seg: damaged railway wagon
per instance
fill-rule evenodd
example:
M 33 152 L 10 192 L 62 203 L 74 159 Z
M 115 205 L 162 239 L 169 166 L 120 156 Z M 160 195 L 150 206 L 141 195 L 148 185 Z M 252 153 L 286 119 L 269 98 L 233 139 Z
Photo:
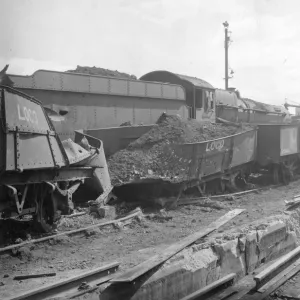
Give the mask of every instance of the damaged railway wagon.
M 202 123 L 195 120 L 183 120 L 178 116 L 162 115 L 155 126 L 148 132 L 132 143 L 125 149 L 116 153 L 109 158 L 108 162 L 115 195 L 126 200 L 144 200 L 157 199 L 161 197 L 175 197 L 180 198 L 182 192 L 197 188 L 202 196 L 228 191 L 233 192 L 247 186 L 249 177 L 252 173 L 269 175 L 275 184 L 282 182 L 286 184 L 294 177 L 300 166 L 300 153 L 299 124 L 287 125 L 280 124 L 256 126 Z
M 99 197 L 110 185 L 110 180 L 105 158 L 102 142 L 95 138 L 84 135 L 78 132 L 75 139 L 77 144 L 70 139 L 61 142 L 47 114 L 39 101 L 10 87 L 0 85 L 0 116 L 1 120 L 0 137 L 1 144 L 0 161 L 0 221 L 11 218 L 21 219 L 26 215 L 32 215 L 34 222 L 40 230 L 46 232 L 51 231 L 60 213 L 69 214 L 73 207 L 72 195 L 76 196 L 86 185 L 92 197 Z

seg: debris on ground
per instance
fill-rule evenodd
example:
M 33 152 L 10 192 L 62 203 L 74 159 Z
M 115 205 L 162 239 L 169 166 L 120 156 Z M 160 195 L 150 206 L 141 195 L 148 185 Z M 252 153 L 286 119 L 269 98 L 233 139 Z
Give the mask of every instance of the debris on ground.
M 222 209 L 226 208 L 226 204 L 219 201 L 215 201 L 210 199 L 210 198 L 203 199 L 191 198 L 193 199 L 185 198 L 187 199 L 182 199 L 178 201 L 178 205 L 187 205 L 192 204 L 204 207 L 206 207 L 218 209 Z
M 28 261 L 32 260 L 33 256 L 33 254 L 29 246 L 23 246 L 23 247 L 12 249 L 12 253 L 13 255 L 18 257 L 22 260 Z
M 62 216 L 57 225 L 57 228 L 59 232 L 72 230 L 77 229 L 88 226 L 89 225 L 93 225 L 97 223 L 98 222 L 97 218 L 100 221 L 98 214 L 96 216 L 86 213 L 84 214 L 78 214 L 76 217 L 70 218 L 67 216 Z
M 179 115 L 168 115 L 163 113 L 151 130 L 136 140 L 129 144 L 127 148 L 118 152 L 111 156 L 108 162 L 112 184 L 115 186 L 121 185 L 142 179 L 156 179 L 160 178 L 172 182 L 180 182 L 188 178 L 188 166 L 194 162 L 182 160 L 174 153 L 174 145 L 181 145 L 185 143 L 189 143 L 200 142 L 224 137 L 252 129 L 247 125 L 242 125 L 239 127 L 221 124 L 216 124 L 208 122 L 200 122 L 196 120 L 183 120 Z
M 56 273 L 55 273 L 51 272 L 53 273 L 48 273 L 34 274 L 22 275 L 18 275 L 13 278 L 13 280 L 22 280 L 35 278 L 46 277 L 51 277 L 56 276 Z
M 87 229 L 84 231 L 86 237 L 95 236 L 101 233 L 101 230 L 97 227 L 93 228 Z
M 30 250 L 33 255 L 30 261 L 22 259 L 18 256 L 13 256 L 9 253 L 0 255 L 0 281 L 4 284 L 1 288 L 1 292 L 5 294 L 7 298 L 31 289 L 35 289 L 43 284 L 49 284 L 75 275 L 108 262 L 119 260 L 123 271 L 140 263 L 184 237 L 200 230 L 223 215 L 226 211 L 193 205 L 184 205 L 175 210 L 170 211 L 151 209 L 151 211 L 144 211 L 145 216 L 142 222 L 132 221 L 132 223 L 121 230 L 116 229 L 112 226 L 101 227 L 101 234 L 89 236 L 76 235 L 69 237 L 70 242 L 52 243 L 48 242 L 36 244 Z M 245 208 L 247 213 L 239 216 L 203 241 L 203 245 L 197 242 L 196 247 L 208 247 L 215 238 L 217 245 L 225 239 L 231 239 L 238 234 L 246 233 L 250 230 L 257 230 L 267 227 L 267 222 L 262 223 L 262 219 L 267 221 L 269 217 L 282 212 L 286 208 L 283 199 L 292 199 L 294 195 L 300 193 L 299 181 L 292 183 L 288 186 L 283 186 L 264 190 L 257 194 L 250 193 L 237 198 L 233 207 Z M 27 280 L 20 283 L 12 279 L 15 275 L 24 274 L 32 274 L 37 273 L 57 272 L 57 276 L 43 279 Z M 127 203 L 122 202 L 116 206 L 124 213 L 131 211 L 135 208 Z M 146 216 L 152 213 L 155 215 L 173 217 L 169 220 L 164 220 L 159 217 L 150 219 Z M 9 274 L 9 278 L 4 278 L 5 274 Z M 300 278 L 297 284 L 300 286 Z
M 79 292 L 81 290 L 85 290 L 91 288 L 91 286 L 86 282 L 82 282 L 78 288 Z

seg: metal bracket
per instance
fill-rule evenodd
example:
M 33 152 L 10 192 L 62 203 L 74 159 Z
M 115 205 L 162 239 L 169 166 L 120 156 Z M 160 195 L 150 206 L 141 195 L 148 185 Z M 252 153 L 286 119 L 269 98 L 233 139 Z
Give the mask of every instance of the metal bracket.
M 51 152 L 52 157 L 53 159 L 54 165 L 55 167 L 59 168 L 59 166 L 56 159 L 56 155 L 55 155 L 51 139 L 51 131 L 48 130 L 47 133 L 47 137 L 49 145 Z
M 17 189 L 12 186 L 8 185 L 4 185 L 8 188 L 15 200 L 16 205 L 18 213 L 21 214 L 22 212 L 25 201 L 27 194 L 28 189 L 28 185 L 25 186 L 24 192 L 22 196 L 21 202 L 20 204 L 19 199 Z
M 55 184 L 53 184 L 47 181 L 44 182 L 51 187 L 51 192 L 54 192 L 56 188 Z
M 80 182 L 75 183 L 73 186 L 66 190 L 63 190 L 59 188 L 57 184 L 55 184 L 56 188 L 61 195 L 64 196 L 68 196 L 68 197 L 72 196 L 72 195 L 79 187 L 82 182 L 83 184 L 83 181 L 78 181 Z
M 15 131 L 14 137 L 15 147 L 15 168 L 17 171 L 22 172 L 23 170 L 20 166 L 20 141 L 19 130 L 18 126 L 16 126 Z

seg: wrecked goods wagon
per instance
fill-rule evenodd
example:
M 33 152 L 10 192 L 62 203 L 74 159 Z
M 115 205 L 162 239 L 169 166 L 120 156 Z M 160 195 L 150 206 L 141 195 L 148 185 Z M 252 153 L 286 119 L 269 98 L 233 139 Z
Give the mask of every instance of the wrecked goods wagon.
M 72 196 L 83 188 L 81 183 L 90 183 L 89 187 L 90 194 L 97 197 L 111 184 L 101 141 L 94 138 L 77 133 L 77 144 L 69 139 L 61 142 L 49 118 L 38 100 L 9 87 L 0 86 L 1 121 L 0 138 L 1 142 L 0 155 L 0 221 L 5 219 L 14 218 L 22 219 L 23 215 L 32 215 L 35 222 L 42 231 L 48 231 L 52 230 L 59 213 L 70 213 L 73 207 Z
M 275 124 L 273 125 L 259 125 L 258 134 L 258 150 L 257 161 L 259 165 L 270 170 L 273 178 L 273 182 L 276 184 L 280 182 L 288 183 L 292 179 L 299 168 L 300 158 L 299 154 L 300 152 L 300 136 L 299 124 L 289 125 L 279 125 Z
M 177 116 L 170 116 L 164 115 L 158 120 L 158 124 L 151 130 L 129 145 L 126 150 L 121 150 L 110 158 L 108 162 L 112 182 L 119 197 L 126 194 L 126 190 L 134 187 L 143 191 L 147 184 L 153 187 L 153 183 L 157 184 L 152 196 L 157 198 L 161 192 L 159 186 L 167 190 L 177 186 L 179 191 L 195 186 L 204 194 L 207 182 L 214 181 L 214 190 L 217 182 L 219 188 L 224 191 L 226 186 L 230 189 L 235 189 L 237 178 L 246 178 L 251 172 L 252 163 L 256 157 L 256 129 L 251 127 L 240 127 L 207 123 L 201 123 L 194 120 L 183 120 Z M 118 186 L 121 192 L 118 194 Z

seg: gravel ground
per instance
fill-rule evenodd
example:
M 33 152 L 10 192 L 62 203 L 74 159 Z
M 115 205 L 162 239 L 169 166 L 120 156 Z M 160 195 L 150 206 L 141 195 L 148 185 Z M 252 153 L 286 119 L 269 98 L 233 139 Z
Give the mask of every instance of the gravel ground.
M 234 208 L 245 208 L 246 212 L 219 229 L 219 232 L 239 227 L 260 219 L 280 213 L 284 210 L 284 199 L 290 199 L 295 195 L 300 193 L 299 180 L 289 185 L 263 191 L 258 194 L 245 195 L 230 201 L 224 201 L 224 209 L 216 209 L 194 205 L 181 206 L 175 210 L 164 212 L 165 218 L 146 218 L 141 222 L 135 221 L 121 229 L 111 226 L 87 232 L 85 236 L 62 237 L 51 241 L 22 248 L 16 253 L 7 253 L 0 256 L 0 299 L 24 292 L 24 291 L 44 285 L 108 263 L 114 261 L 120 261 L 120 269 L 126 269 L 138 264 L 154 254 L 161 249 L 202 228 Z M 57 272 L 55 277 L 17 281 L 13 280 L 14 275 L 39 273 L 37 272 Z

